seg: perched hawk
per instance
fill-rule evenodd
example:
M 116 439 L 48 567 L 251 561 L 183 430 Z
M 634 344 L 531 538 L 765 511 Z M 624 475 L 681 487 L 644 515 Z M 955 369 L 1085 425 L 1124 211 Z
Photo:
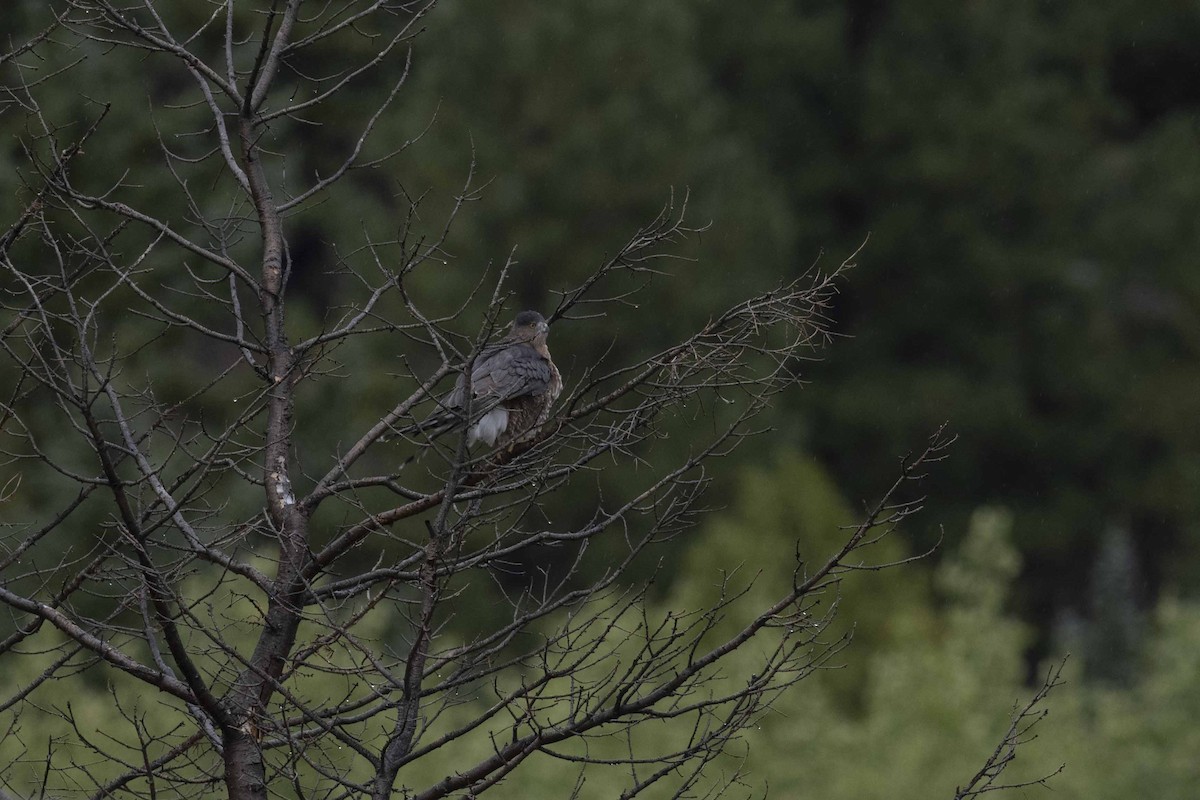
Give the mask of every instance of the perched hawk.
M 471 374 L 471 422 L 468 431 L 468 447 L 481 440 L 490 446 L 507 444 L 547 420 L 551 406 L 561 392 L 562 380 L 547 347 L 548 323 L 537 311 L 523 311 L 517 315 L 507 336 L 502 340 L 485 348 L 476 359 Z M 466 378 L 460 375 L 455 388 L 441 402 L 443 412 L 430 420 L 444 431 L 463 424 L 461 412 L 465 405 Z

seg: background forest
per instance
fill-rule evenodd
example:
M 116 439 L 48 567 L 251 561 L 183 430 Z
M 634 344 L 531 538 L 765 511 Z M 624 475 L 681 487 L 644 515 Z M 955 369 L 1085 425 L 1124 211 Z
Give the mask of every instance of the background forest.
M 765 594 L 791 578 L 775 557 L 781 550 L 829 548 L 866 498 L 888 483 L 899 460 L 946 420 L 958 443 L 926 481 L 927 509 L 890 542 L 892 559 L 942 546 L 920 563 L 847 581 L 838 624 L 855 635 L 840 664 L 788 694 L 729 757 L 728 770 L 745 761 L 748 787 L 788 798 L 950 797 L 993 747 L 1013 703 L 1068 651 L 1067 684 L 1055 690 L 1038 740 L 1021 751 L 1029 776 L 1068 766 L 1052 783 L 1058 798 L 1193 797 L 1200 773 L 1200 423 L 1200 7 L 1188 2 L 889 1 L 724 3 L 693 0 L 475 3 L 442 0 L 415 45 L 410 79 L 370 145 L 381 153 L 420 137 L 398 160 L 351 176 L 359 202 L 322 204 L 292 220 L 293 319 L 319 326 L 346 288 L 334 242 L 394 227 L 407 198 L 426 194 L 431 219 L 451 203 L 473 160 L 486 187 L 450 231 L 445 267 L 425 274 L 426 292 L 456 307 L 486 265 L 515 253 L 518 307 L 542 308 L 661 208 L 672 190 L 708 228 L 671 268 L 681 279 L 652 283 L 639 301 L 662 309 L 654 329 L 615 316 L 555 326 L 554 354 L 568 376 L 605 353 L 650 353 L 723 308 L 726 296 L 764 289 L 813 267 L 833 268 L 861 247 L 831 312 L 837 337 L 807 369 L 808 385 L 773 413 L 769 437 L 721 462 L 712 504 L 722 507 L 674 545 L 654 599 L 665 607 L 710 599 L 722 572 L 735 564 Z M 147 95 L 166 103 L 179 90 L 124 52 L 95 48 L 52 114 L 64 126 L 93 118 L 96 103 L 109 103 L 120 146 L 82 169 L 120 170 L 158 156 Z M 331 381 L 296 415 L 299 452 L 327 452 L 394 401 L 390 374 L 399 354 L 376 340 L 338 355 L 361 381 Z M 14 218 L 23 194 L 22 114 L 0 97 L 0 217 Z M 326 172 L 347 145 L 333 115 L 310 130 L 300 173 Z M 497 796 L 557 796 L 573 767 L 547 757 Z M 20 43 L 45 25 L 40 0 L 16 0 L 0 11 L 5 37 Z M 35 517 L 47 498 L 28 479 L 0 493 L 4 521 Z M 137 362 L 165 379 L 211 357 L 182 347 L 169 359 Z M 377 96 L 386 86 L 364 82 L 337 102 Z M 28 719 L 22 731 L 29 743 L 49 735 Z M 174 184 L 165 173 L 157 190 L 169 206 Z M 78 696 L 75 713 L 86 721 L 91 697 Z M 555 566 L 550 550 L 527 570 Z M 0 465 L 2 487 L 20 467 Z M 205 2 L 177 12 L 206 16 Z

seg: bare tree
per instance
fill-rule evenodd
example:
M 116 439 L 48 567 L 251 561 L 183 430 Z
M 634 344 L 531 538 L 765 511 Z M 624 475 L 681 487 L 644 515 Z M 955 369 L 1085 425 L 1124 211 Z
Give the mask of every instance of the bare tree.
M 1024 706 L 1014 705 L 1009 726 L 999 743 L 980 768 L 965 785 L 956 788 L 953 800 L 967 800 L 990 792 L 1038 786 L 1049 787 L 1048 781 L 1065 770 L 1065 764 L 1061 764 L 1054 771 L 1031 778 L 1007 783 L 1000 780 L 1016 759 L 1019 748 L 1038 738 L 1034 728 L 1049 714 L 1045 701 L 1050 692 L 1063 683 L 1062 672 L 1066 658 L 1048 669 L 1042 682 Z
M 940 431 L 912 457 L 836 553 L 810 564 L 797 559 L 793 587 L 723 640 L 712 631 L 740 594 L 731 579 L 715 608 L 652 615 L 629 568 L 696 524 L 711 463 L 761 431 L 760 413 L 799 380 L 798 368 L 827 337 L 825 316 L 839 271 L 813 273 L 732 305 L 692 335 L 652 355 L 573 373 L 549 419 L 499 448 L 470 448 L 464 426 L 422 427 L 455 379 L 464 378 L 513 313 L 506 266 L 485 274 L 451 314 L 420 285 L 430 270 L 444 268 L 446 235 L 463 206 L 480 196 L 471 176 L 437 226 L 421 219 L 419 198 L 389 240 L 366 234 L 330 266 L 355 285 L 355 296 L 320 324 L 289 324 L 290 219 L 329 197 L 352 173 L 382 167 L 395 153 L 372 149 L 371 132 L 403 89 L 419 23 L 433 4 L 376 0 L 173 3 L 72 0 L 55 5 L 41 32 L 6 55 L 6 113 L 22 115 L 26 194 L 0 239 L 4 286 L 2 430 L 6 513 L 0 599 L 15 621 L 0 643 L 1 673 L 29 674 L 0 701 L 9 735 L 20 738 L 21 713 L 56 715 L 70 733 L 48 752 L 25 751 L 18 761 L 46 764 L 42 789 L 94 796 L 202 796 L 223 784 L 230 797 L 476 797 L 537 755 L 624 769 L 627 798 L 653 787 L 675 797 L 716 794 L 739 777 L 704 769 L 785 689 L 821 667 L 845 642 L 823 638 L 839 580 L 847 571 L 880 568 L 863 552 L 919 507 L 904 491 L 949 443 Z M 300 461 L 296 411 L 326 374 L 353 382 L 333 358 L 370 337 L 387 337 L 403 355 L 403 398 L 367 428 L 341 432 L 348 447 Z M 168 99 L 148 93 L 160 149 L 154 170 L 172 175 L 175 189 L 165 199 L 105 154 L 124 132 L 102 99 L 90 97 L 74 119 L 52 110 L 77 70 L 127 50 L 171 88 Z M 689 234 L 684 203 L 672 203 L 576 286 L 562 291 L 548 317 L 553 326 L 594 324 Z M 298 183 L 306 126 L 366 75 L 379 72 L 392 82 L 357 124 L 334 168 Z M 62 688 L 97 680 L 110 686 L 109 725 L 101 738 L 80 726 Z M 566 554 L 563 568 L 517 585 L 501 578 L 510 565 L 547 546 Z M 471 616 L 472 582 L 493 582 L 504 608 L 467 634 L 450 619 Z M 691 437 L 677 464 L 648 463 L 647 455 L 667 430 Z M 592 477 L 600 468 L 632 470 L 624 497 L 603 495 Z M 557 525 L 548 508 L 561 494 L 590 509 L 580 525 Z M 204 352 L 207 371 L 161 369 L 187 346 Z M 724 674 L 734 652 L 758 659 L 751 675 Z M 331 74 L 309 74 L 313 53 L 338 66 Z M 449 766 L 436 781 L 416 767 L 430 759 Z M 642 737 L 638 729 L 666 721 L 674 735 Z

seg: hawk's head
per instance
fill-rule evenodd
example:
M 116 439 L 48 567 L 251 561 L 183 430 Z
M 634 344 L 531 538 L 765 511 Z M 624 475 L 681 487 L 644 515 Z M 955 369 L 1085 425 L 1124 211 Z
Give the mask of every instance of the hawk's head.
M 548 324 L 543 315 L 536 311 L 528 310 L 519 313 L 513 321 L 510 336 L 513 340 L 531 342 L 539 339 L 543 341 L 548 331 Z

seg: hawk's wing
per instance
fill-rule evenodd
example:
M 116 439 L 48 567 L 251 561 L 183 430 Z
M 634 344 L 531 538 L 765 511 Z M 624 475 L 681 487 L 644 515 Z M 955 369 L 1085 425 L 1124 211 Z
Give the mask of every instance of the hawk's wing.
M 516 397 L 545 394 L 549 389 L 552 379 L 552 370 L 548 361 L 531 346 L 525 343 L 517 343 L 504 346 L 478 360 L 472 370 L 471 385 L 473 397 L 484 400 L 484 409 Z M 460 408 L 464 405 L 465 379 L 461 375 L 456 386 L 443 403 L 450 408 Z M 485 410 L 478 408 L 474 412 Z

